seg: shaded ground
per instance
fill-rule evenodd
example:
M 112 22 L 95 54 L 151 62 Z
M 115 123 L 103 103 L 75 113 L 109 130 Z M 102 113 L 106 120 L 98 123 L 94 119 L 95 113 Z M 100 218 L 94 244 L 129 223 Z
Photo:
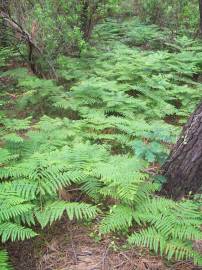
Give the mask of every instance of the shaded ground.
M 144 250 L 138 249 L 137 248 L 129 251 L 121 251 L 119 247 L 121 244 L 111 238 L 107 238 L 101 241 L 98 241 L 90 235 L 92 228 L 71 224 L 64 221 L 58 223 L 47 232 L 44 232 L 40 237 L 33 240 L 9 244 L 8 249 L 15 270 L 193 270 L 202 269 L 195 267 L 189 262 L 180 262 L 167 267 L 160 257 L 153 257 Z

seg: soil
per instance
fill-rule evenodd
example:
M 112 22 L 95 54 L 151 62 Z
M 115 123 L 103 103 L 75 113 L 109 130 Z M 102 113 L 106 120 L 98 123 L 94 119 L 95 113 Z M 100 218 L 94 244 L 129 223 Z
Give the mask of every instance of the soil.
M 15 270 L 197 270 L 202 269 L 195 267 L 189 262 L 178 262 L 169 266 L 163 261 L 161 257 L 151 256 L 147 250 L 138 248 L 125 251 L 119 247 L 123 246 L 123 240 L 122 242 L 111 236 L 109 236 L 101 240 L 95 237 L 92 237 L 92 227 L 80 225 L 72 223 L 67 223 L 64 219 L 49 229 L 41 234 L 40 237 L 28 241 L 13 243 L 9 243 L 6 247 L 8 251 Z M 94 231 L 97 229 L 94 226 Z

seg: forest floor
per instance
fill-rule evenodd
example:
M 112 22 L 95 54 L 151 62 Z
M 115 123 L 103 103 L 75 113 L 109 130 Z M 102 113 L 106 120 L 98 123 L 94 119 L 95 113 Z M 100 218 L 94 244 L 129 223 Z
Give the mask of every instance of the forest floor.
M 83 225 L 62 219 L 61 221 L 39 233 L 39 237 L 29 240 L 21 242 L 9 243 L 6 247 L 15 270 L 198 270 L 202 268 L 194 266 L 191 262 L 180 261 L 176 262 L 168 262 L 157 256 L 152 256 L 150 252 L 145 249 L 137 247 L 127 250 L 123 248 L 126 239 L 117 239 L 114 235 L 109 235 L 99 240 L 96 225 Z M 131 49 L 126 47 L 108 57 L 109 57 L 108 63 L 111 68 L 111 73 L 114 74 L 112 58 L 120 55 L 121 59 L 117 59 L 117 63 L 123 63 L 123 67 L 120 72 L 115 70 L 119 78 L 123 68 L 123 76 L 125 76 L 125 66 L 129 64 L 124 60 L 128 57 L 127 53 L 135 58 L 140 55 L 136 64 L 140 63 L 136 70 L 130 69 L 132 78 L 134 77 L 133 73 L 143 72 L 141 66 L 147 58 L 149 59 L 147 65 L 151 70 L 153 58 L 156 57 L 156 63 L 161 66 L 161 61 L 158 59 L 159 55 L 152 52 L 153 57 L 152 62 L 148 55 L 137 54 L 138 51 Z M 159 112 L 160 118 L 164 118 L 164 114 L 161 115 L 162 109 L 159 97 L 163 96 L 160 89 L 155 92 L 159 91 L 159 95 L 156 104 L 152 99 L 148 103 L 144 103 L 150 98 L 142 96 L 142 100 L 139 92 L 138 95 L 140 102 L 140 107 L 145 104 L 145 110 L 147 113 L 150 103 L 155 105 L 149 112 L 152 118 L 157 118 Z M 173 125 L 180 120 L 178 115 L 165 116 L 165 122 Z M 148 77 L 144 77 L 143 83 L 140 79 L 140 84 L 151 91 L 153 97 L 153 88 L 149 86 L 150 80 L 149 74 Z M 91 72 L 94 77 L 97 71 L 99 76 L 99 68 L 103 71 L 102 77 L 106 76 L 104 68 L 100 68 L 102 62 L 102 57 L 99 58 L 97 70 Z M 80 69 L 76 66 L 72 73 L 80 74 Z M 129 84 L 136 83 L 130 79 L 123 77 Z M 178 91 L 184 90 L 188 97 L 190 89 L 185 88 Z M 154 68 L 154 84 L 156 79 L 156 71 Z M 171 88 L 167 89 L 165 88 L 167 96 Z M 102 90 L 98 83 L 98 92 Z M 147 46 L 140 48 L 146 51 Z M 84 78 L 88 78 L 88 74 L 84 74 Z M 158 79 L 162 80 L 161 73 Z M 159 104 L 157 116 L 155 115 Z M 20 113 L 25 114 L 25 110 Z M 164 107 L 166 103 L 162 103 Z M 126 50 L 125 54 L 122 53 Z
M 168 265 L 163 261 L 161 257 L 152 256 L 147 250 L 138 248 L 128 250 L 124 250 L 119 248 L 123 243 L 119 240 L 112 241 L 111 237 L 103 239 L 99 241 L 92 237 L 92 228 L 74 223 L 70 223 L 64 220 L 62 220 L 39 237 L 31 240 L 10 244 L 7 247 L 15 270 L 201 270 L 201 268 L 194 266 L 191 263 L 182 261 Z

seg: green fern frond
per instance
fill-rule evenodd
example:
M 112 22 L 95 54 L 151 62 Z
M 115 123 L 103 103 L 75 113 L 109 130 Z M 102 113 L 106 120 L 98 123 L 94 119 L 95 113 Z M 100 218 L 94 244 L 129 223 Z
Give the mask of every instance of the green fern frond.
M 149 200 L 152 194 L 160 189 L 160 185 L 157 183 L 151 183 L 150 181 L 146 181 L 138 187 L 138 191 L 134 199 L 134 201 L 138 203 L 138 207 L 140 204 L 140 208 L 142 203 L 144 200 L 144 204 L 147 204 L 147 200 Z M 142 207 L 144 207 L 143 204 Z
M 192 259 L 195 257 L 195 261 L 197 257 L 198 258 L 199 258 L 199 254 L 196 253 L 198 252 L 194 252 L 193 249 L 192 244 L 188 243 L 181 242 L 181 241 L 174 240 L 172 241 L 168 241 L 167 246 L 166 244 L 165 254 L 166 254 L 168 259 L 170 259 L 173 257 L 175 257 L 176 260 L 180 260 L 185 259 L 185 260 Z M 198 265 L 198 262 L 197 263 Z
M 12 143 L 16 144 L 23 143 L 23 138 L 18 135 L 14 133 L 11 133 L 6 135 L 2 138 L 8 143 Z
M 169 233 L 171 234 L 174 239 L 185 240 L 183 239 L 195 240 L 202 239 L 202 233 L 199 228 L 200 228 L 199 226 L 195 228 L 190 224 L 190 226 L 182 225 L 181 226 L 176 224 L 175 224 Z
M 0 184 L 0 192 L 4 193 L 3 192 L 7 194 L 10 190 L 10 192 L 14 192 L 19 196 L 25 200 L 32 200 L 36 198 L 38 186 L 36 181 L 28 179 L 21 179 L 19 180 L 15 180 L 11 182 L 4 182 Z M 8 197 L 7 198 L 8 200 Z
M 24 131 L 28 129 L 29 129 L 29 128 L 31 124 L 31 117 L 27 117 L 29 118 L 22 119 L 18 119 L 12 118 L 13 119 L 6 118 L 3 122 L 3 124 L 7 130 L 12 131 Z
M 160 234 L 152 227 L 149 227 L 149 228 L 141 230 L 139 233 L 135 233 L 130 236 L 128 240 L 130 244 L 134 244 L 138 246 L 143 246 L 155 251 L 156 253 L 160 253 L 162 256 L 166 246 L 166 239 Z
M 83 203 L 71 202 L 59 201 L 55 201 L 55 202 L 48 204 L 41 212 L 40 210 L 35 213 L 38 220 L 42 227 L 45 227 L 48 223 L 51 224 L 55 221 L 61 218 L 65 211 L 67 215 L 70 220 L 74 220 L 72 219 L 75 218 L 78 220 L 83 219 L 91 219 L 95 218 L 99 211 L 97 207 L 89 204 Z
M 7 204 L 1 204 L 0 217 L 0 222 L 4 222 L 11 219 L 24 214 L 27 212 L 29 212 L 33 207 L 33 205 L 31 204 L 23 204 L 13 205 L 9 207 L 9 205 Z
M 4 165 L 9 161 L 11 161 L 17 158 L 19 156 L 17 155 L 12 155 L 7 149 L 1 148 L 0 149 L 0 164 L 1 166 Z
M 10 264 L 9 261 L 8 255 L 6 251 L 4 250 L 0 250 L 0 269 L 3 270 L 11 270 L 13 269 Z
M 20 225 L 14 223 L 8 222 L 5 223 L 1 223 L 0 226 L 0 235 L 3 243 L 10 239 L 12 241 L 23 240 L 31 238 L 37 236 L 37 233 L 36 233 L 32 230 L 28 228 L 26 228 Z
M 100 191 L 103 185 L 102 184 L 98 179 L 89 177 L 88 178 L 81 182 L 82 183 L 81 190 L 85 193 L 92 198 L 96 200 L 97 199 L 100 197 Z
M 132 225 L 133 215 L 134 211 L 130 208 L 126 206 L 122 205 L 114 205 L 110 210 L 109 214 L 102 220 L 100 227 L 100 232 L 105 234 L 106 233 L 110 233 L 108 232 L 120 230 L 127 229 Z

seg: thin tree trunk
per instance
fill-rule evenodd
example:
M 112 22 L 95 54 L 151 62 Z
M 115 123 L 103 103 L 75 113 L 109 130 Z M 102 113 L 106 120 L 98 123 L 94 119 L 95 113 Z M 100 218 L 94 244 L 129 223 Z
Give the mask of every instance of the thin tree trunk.
M 87 0 L 83 0 L 82 3 L 81 21 L 81 30 L 83 33 L 83 37 L 85 41 L 87 41 L 89 37 L 88 36 L 88 32 L 89 16 L 89 1 Z
M 180 199 L 183 197 L 192 193 L 197 193 L 202 186 L 202 102 L 192 114 L 187 123 L 184 127 L 180 138 L 171 153 L 167 161 L 162 168 L 163 172 L 167 179 L 167 181 L 164 185 L 161 192 L 162 194 L 175 199 Z
M 2 47 L 8 46 L 8 40 L 7 31 L 7 27 L 5 21 L 2 19 L 0 19 L 0 46 L 4 46 Z M 0 3 L 0 10 L 5 11 L 3 12 L 9 13 L 9 0 L 1 0 Z
M 200 17 L 200 21 L 199 30 L 201 36 L 202 34 L 202 0 L 199 0 L 199 9 Z
M 95 3 L 93 4 L 88 0 L 82 0 L 83 8 L 82 6 L 81 19 L 81 30 L 83 33 L 83 37 L 86 42 L 88 42 L 91 36 L 95 21 L 93 20 L 96 13 L 97 7 L 99 6 Z

